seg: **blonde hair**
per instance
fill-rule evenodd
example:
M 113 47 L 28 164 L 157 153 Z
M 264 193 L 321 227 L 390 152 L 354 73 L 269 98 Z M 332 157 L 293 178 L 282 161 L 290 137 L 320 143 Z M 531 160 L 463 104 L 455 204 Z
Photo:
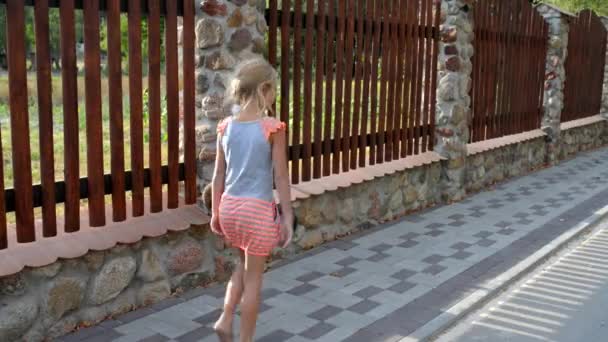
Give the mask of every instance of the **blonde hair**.
M 236 105 L 243 107 L 249 105 L 252 101 L 256 101 L 260 111 L 267 115 L 267 112 L 273 110 L 266 105 L 264 96 L 270 91 L 276 89 L 278 76 L 276 71 L 266 60 L 259 58 L 244 61 L 238 65 L 233 78 L 227 91 L 226 98 L 228 105 Z

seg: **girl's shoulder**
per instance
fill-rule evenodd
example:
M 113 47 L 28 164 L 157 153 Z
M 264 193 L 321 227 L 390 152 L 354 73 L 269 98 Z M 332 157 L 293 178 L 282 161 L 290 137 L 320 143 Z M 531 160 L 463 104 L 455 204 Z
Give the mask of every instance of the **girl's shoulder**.
M 230 122 L 232 122 L 233 118 L 232 116 L 229 116 L 220 121 L 220 122 L 217 126 L 217 132 L 219 135 L 223 135 Z
M 286 129 L 286 124 L 278 119 L 273 117 L 266 117 L 261 120 L 261 124 L 266 138 L 268 141 L 272 135 L 273 134 Z

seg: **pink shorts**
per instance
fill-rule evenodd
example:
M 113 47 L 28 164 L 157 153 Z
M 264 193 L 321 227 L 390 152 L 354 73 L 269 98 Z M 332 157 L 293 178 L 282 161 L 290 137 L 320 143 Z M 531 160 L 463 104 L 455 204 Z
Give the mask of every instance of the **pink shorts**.
M 220 225 L 226 241 L 229 244 L 233 247 L 242 249 L 245 253 L 257 256 L 269 256 L 274 248 L 278 246 L 280 239 L 280 222 L 275 204 L 258 199 L 233 197 L 225 194 L 222 197 L 219 210 L 220 214 Z

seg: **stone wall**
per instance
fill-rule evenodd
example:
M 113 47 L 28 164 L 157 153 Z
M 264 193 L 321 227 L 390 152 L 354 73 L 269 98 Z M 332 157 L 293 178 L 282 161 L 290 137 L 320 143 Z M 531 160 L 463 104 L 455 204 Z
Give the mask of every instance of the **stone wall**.
M 348 235 L 358 230 L 358 227 L 394 220 L 416 210 L 440 203 L 442 192 L 440 181 L 442 167 L 439 161 L 434 163 L 394 173 L 383 177 L 331 191 L 303 200 L 299 200 L 294 203 L 295 213 L 300 223 L 296 233 L 296 242 L 287 253 L 293 254 L 302 249 L 309 249 L 342 236 Z M 286 251 L 278 251 L 280 255 Z
M 504 146 L 494 149 L 474 154 L 470 154 L 467 161 L 466 184 L 466 189 L 468 193 L 477 192 L 510 178 L 524 175 L 529 173 L 544 166 L 546 162 L 546 154 L 547 150 L 545 137 L 539 137 L 534 139 Z
M 235 256 L 231 250 L 226 250 L 221 242 L 204 226 L 196 226 L 185 232 L 173 233 L 157 238 L 145 239 L 133 245 L 121 245 L 103 252 L 91 252 L 80 258 L 58 261 L 46 267 L 25 270 L 15 275 L 0 278 L 0 341 L 24 340 L 30 342 L 51 339 L 71 331 L 78 326 L 95 324 L 110 316 L 127 312 L 139 307 L 155 303 L 168 297 L 173 293 L 225 279 L 234 264 Z
M 608 120 L 603 120 L 589 125 L 585 125 L 578 127 L 574 127 L 566 130 L 562 130 L 561 135 L 562 142 L 559 156 L 561 160 L 573 157 L 577 153 L 598 148 L 604 146 L 608 145 Z
M 561 134 L 560 129 L 561 116 L 564 106 L 564 83 L 566 78 L 565 69 L 565 61 L 567 57 L 567 47 L 569 30 L 568 15 L 549 5 L 543 4 L 537 7 L 538 12 L 545 18 L 549 28 L 545 78 L 545 87 L 543 105 L 542 130 L 548 135 L 547 154 L 548 161 L 552 164 L 556 162 L 558 158 Z

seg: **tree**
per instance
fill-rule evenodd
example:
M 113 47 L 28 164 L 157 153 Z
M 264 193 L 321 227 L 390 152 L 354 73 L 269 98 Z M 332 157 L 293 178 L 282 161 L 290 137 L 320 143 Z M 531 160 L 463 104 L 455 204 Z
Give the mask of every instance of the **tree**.
M 536 3 L 545 3 L 554 5 L 560 8 L 573 13 L 577 13 L 585 9 L 590 9 L 594 11 L 599 15 L 604 16 L 608 16 L 608 1 L 604 0 L 535 0 Z

